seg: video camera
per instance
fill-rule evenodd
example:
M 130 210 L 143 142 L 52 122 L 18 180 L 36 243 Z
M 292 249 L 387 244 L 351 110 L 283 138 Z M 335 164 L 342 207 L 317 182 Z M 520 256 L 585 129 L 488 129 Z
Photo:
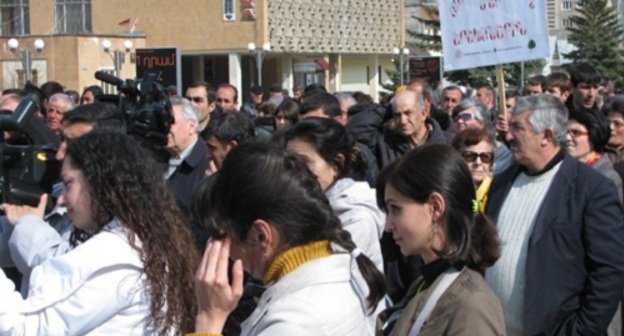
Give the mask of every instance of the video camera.
M 96 79 L 116 86 L 120 94 L 112 98 L 117 101 L 118 107 L 125 119 L 128 134 L 134 136 L 146 149 L 152 153 L 159 162 L 164 162 L 168 161 L 168 155 L 164 148 L 168 140 L 168 136 L 171 125 L 174 121 L 169 100 L 164 87 L 160 80 L 160 72 L 150 72 L 144 78 L 135 80 L 123 80 L 102 71 L 98 71 L 94 74 Z M 110 96 L 106 97 L 95 97 L 100 101 L 109 101 Z
M 2 202 L 34 206 L 38 205 L 41 193 L 51 193 L 53 185 L 60 179 L 60 162 L 55 159 L 56 149 L 58 145 L 58 138 L 46 125 L 44 120 L 36 115 L 41 96 L 36 92 L 32 92 L 23 98 L 15 110 L 11 115 L 0 116 L 0 130 L 4 132 L 0 138 L 0 154 L 2 158 L 0 165 L 0 187 L 2 195 Z

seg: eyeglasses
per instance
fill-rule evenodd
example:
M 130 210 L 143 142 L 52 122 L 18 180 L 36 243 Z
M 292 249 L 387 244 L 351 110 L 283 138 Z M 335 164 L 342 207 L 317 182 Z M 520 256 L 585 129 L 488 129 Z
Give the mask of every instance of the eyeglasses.
M 204 97 L 196 96 L 198 97 L 193 97 L 187 96 L 189 97 L 185 97 L 189 100 L 195 103 L 199 103 L 197 104 L 204 102 Z
M 568 129 L 568 134 L 572 135 L 571 136 L 576 138 L 581 136 L 588 135 L 589 135 L 589 132 L 584 131 L 576 129 Z
M 454 119 L 457 123 L 457 121 L 461 120 L 465 122 L 469 121 L 473 119 L 473 115 L 471 113 L 467 112 L 465 113 L 461 113 L 456 116 L 455 117 Z
M 462 156 L 467 163 L 471 163 L 475 162 L 478 158 L 480 158 L 482 163 L 488 164 L 492 162 L 493 158 L 493 152 L 483 152 L 479 153 L 470 151 L 464 151 L 463 153 L 462 151 Z

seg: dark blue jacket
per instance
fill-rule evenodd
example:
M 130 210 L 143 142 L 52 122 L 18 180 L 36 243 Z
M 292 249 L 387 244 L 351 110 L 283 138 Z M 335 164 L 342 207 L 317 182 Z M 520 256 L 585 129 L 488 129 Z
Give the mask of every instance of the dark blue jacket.
M 618 193 L 612 181 L 590 167 L 566 154 L 558 171 L 541 205 L 529 238 L 526 265 L 526 286 L 524 292 L 524 335 L 603 335 L 615 312 L 624 287 L 624 223 Z M 516 163 L 495 178 L 489 192 L 486 212 L 495 222 L 514 181 L 520 172 L 520 168 Z
M 210 160 L 210 152 L 204 140 L 198 137 L 198 139 L 189 155 L 179 166 L 176 170 L 169 178 L 167 182 L 172 190 L 181 209 L 189 219 L 190 214 L 190 204 L 193 190 L 202 178 L 203 179 Z

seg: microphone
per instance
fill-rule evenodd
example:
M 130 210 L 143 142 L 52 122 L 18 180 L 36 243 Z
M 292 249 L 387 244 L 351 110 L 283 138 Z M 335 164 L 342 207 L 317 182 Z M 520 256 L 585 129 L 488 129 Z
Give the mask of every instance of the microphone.
M 96 71 L 95 74 L 95 78 L 99 80 L 116 86 L 119 87 L 124 84 L 123 80 L 107 73 L 103 71 Z

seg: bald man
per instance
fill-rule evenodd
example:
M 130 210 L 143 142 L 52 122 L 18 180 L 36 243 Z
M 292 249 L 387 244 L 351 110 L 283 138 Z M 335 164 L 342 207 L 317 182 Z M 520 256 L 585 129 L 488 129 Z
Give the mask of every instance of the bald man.
M 392 116 L 397 126 L 395 130 L 382 126 L 384 122 L 384 111 L 376 107 L 372 107 L 351 117 L 346 128 L 360 141 L 367 144 L 374 144 L 374 151 L 377 157 L 380 168 L 384 167 L 405 154 L 409 150 L 422 145 L 433 143 L 448 143 L 449 139 L 436 121 L 426 115 L 425 103 L 422 94 L 409 90 L 405 90 L 395 95 L 392 104 Z

